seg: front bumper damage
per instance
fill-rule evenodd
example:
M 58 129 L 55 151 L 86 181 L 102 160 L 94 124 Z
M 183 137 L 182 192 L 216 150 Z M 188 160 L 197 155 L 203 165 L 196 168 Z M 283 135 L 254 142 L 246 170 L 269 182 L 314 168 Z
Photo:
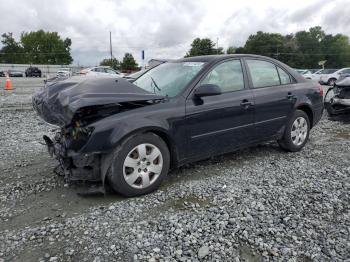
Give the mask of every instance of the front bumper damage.
M 327 91 L 327 93 L 325 99 L 325 107 L 330 115 L 336 115 L 350 112 L 350 86 L 336 86 Z
M 49 154 L 57 160 L 59 164 L 54 171 L 59 175 L 64 176 L 66 182 L 77 181 L 89 181 L 93 182 L 104 181 L 101 170 L 103 169 L 101 164 L 102 160 L 101 154 L 78 154 L 72 151 L 67 148 L 65 139 L 60 131 L 58 132 L 52 140 L 47 136 L 45 134 L 43 138 L 47 146 Z

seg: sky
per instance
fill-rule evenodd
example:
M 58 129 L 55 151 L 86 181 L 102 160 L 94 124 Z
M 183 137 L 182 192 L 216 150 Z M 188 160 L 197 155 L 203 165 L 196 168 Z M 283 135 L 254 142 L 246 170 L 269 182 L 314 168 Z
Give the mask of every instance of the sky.
M 0 34 L 11 31 L 17 39 L 23 31 L 27 32 L 42 29 L 46 31 L 56 31 L 64 38 L 68 37 L 72 39 L 72 55 L 74 60 L 73 64 L 86 65 L 96 65 L 104 58 L 109 58 L 109 32 L 112 32 L 112 42 L 113 56 L 120 60 L 126 52 L 132 53 L 139 64 L 142 64 L 141 51 L 145 49 L 145 61 L 155 58 L 182 58 L 190 48 L 191 41 L 197 37 L 211 39 L 225 49 L 230 46 L 243 46 L 249 35 L 253 34 L 258 31 L 273 32 L 284 34 L 305 30 L 313 26 L 320 25 L 326 32 L 331 34 L 340 33 L 350 36 L 350 0 L 246 0 L 242 1 L 234 0 L 109 0 L 6 0 L 0 0 L 1 11 L 0 18 Z

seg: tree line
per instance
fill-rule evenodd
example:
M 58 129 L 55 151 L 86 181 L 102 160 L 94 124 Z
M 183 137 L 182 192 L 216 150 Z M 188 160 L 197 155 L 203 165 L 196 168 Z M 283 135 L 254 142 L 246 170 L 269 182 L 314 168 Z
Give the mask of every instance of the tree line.
M 256 54 L 271 57 L 279 60 L 295 68 L 320 68 L 319 62 L 326 61 L 325 68 L 340 68 L 350 66 L 350 50 L 349 37 L 342 34 L 326 34 L 319 25 L 306 31 L 300 31 L 294 34 L 283 35 L 278 33 L 270 33 L 259 31 L 255 34 L 249 36 L 243 47 L 236 47 L 230 46 L 226 51 L 227 54 Z M 192 41 L 190 50 L 186 53 L 185 57 L 201 55 L 224 54 L 223 48 L 215 48 L 215 43 L 211 40 L 207 38 L 202 39 L 197 38 Z
M 72 63 L 73 59 L 70 53 L 72 42 L 70 38 L 61 39 L 57 32 L 46 32 L 42 30 L 37 30 L 39 31 L 23 32 L 20 36 L 19 41 L 16 41 L 12 33 L 11 32 L 2 34 L 1 37 L 2 48 L 0 50 L 0 63 L 19 64 L 46 64 L 67 65 Z M 115 69 L 124 70 L 133 70 L 139 68 L 134 58 L 131 53 L 126 53 L 121 61 L 119 61 L 115 58 L 109 59 L 103 59 L 100 63 L 100 65 L 109 66 Z
M 42 30 L 30 32 L 23 32 L 20 36 L 20 40 L 16 41 L 12 33 L 5 33 L 1 35 L 2 39 L 1 38 L 2 47 L 0 50 L 0 63 L 23 64 L 70 64 L 73 60 L 70 53 L 72 42 L 70 38 L 61 39 L 57 32 L 46 32 Z
M 100 63 L 101 66 L 109 66 L 114 69 L 117 70 L 119 70 L 126 71 L 139 69 L 137 64 L 136 61 L 131 53 L 125 53 L 124 57 L 123 57 L 122 61 L 120 61 L 114 57 L 113 58 L 109 58 L 103 59 Z
M 342 34 L 326 34 L 319 25 L 309 29 L 286 35 L 259 31 L 255 34 L 249 36 L 243 47 L 238 47 L 230 46 L 225 50 L 221 47 L 217 47 L 215 43 L 209 38 L 198 38 L 194 39 L 189 50 L 184 57 L 217 54 L 253 54 L 262 55 L 275 58 L 295 68 L 320 68 L 319 61 L 326 61 L 325 68 L 338 68 L 350 66 L 350 50 L 349 37 Z M 42 30 L 37 31 L 23 32 L 20 36 L 19 41 L 16 41 L 12 33 L 5 33 L 1 35 L 0 63 L 25 64 L 71 64 L 73 59 L 70 53 L 72 42 L 70 38 L 61 38 L 57 32 L 46 32 Z M 99 64 L 109 66 L 115 69 L 124 70 L 134 70 L 139 67 L 131 53 L 126 53 L 121 61 L 115 58 L 108 59 L 103 59 Z

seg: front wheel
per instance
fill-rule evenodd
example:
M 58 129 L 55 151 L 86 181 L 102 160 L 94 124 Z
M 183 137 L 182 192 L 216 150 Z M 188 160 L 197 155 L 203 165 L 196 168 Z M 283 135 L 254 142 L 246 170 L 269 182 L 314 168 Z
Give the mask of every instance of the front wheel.
M 149 193 L 157 189 L 169 171 L 170 161 L 170 154 L 166 143 L 158 136 L 152 133 L 145 133 L 131 136 L 124 141 L 121 145 L 117 147 L 114 153 L 113 160 L 108 176 L 109 181 L 113 189 L 117 192 L 128 197 L 141 195 Z
M 294 114 L 288 123 L 283 136 L 281 140 L 278 141 L 279 145 L 284 149 L 288 151 L 293 152 L 299 151 L 303 148 L 307 141 L 309 136 L 310 128 L 310 124 L 309 119 L 307 115 L 304 111 L 300 110 L 296 110 Z

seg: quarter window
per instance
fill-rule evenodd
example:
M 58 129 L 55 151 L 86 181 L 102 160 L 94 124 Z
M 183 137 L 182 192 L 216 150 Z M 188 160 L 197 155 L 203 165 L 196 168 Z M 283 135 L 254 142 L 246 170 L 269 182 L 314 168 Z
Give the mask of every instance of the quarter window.
M 280 81 L 276 66 L 272 63 L 264 61 L 258 60 L 247 60 L 247 64 L 249 69 L 253 84 L 253 87 L 256 88 L 271 86 L 280 85 Z
M 244 89 L 244 81 L 242 68 L 240 60 L 231 60 L 222 63 L 218 65 L 202 80 L 202 84 L 214 84 L 220 87 L 222 92 L 227 92 L 236 91 Z
M 282 85 L 286 84 L 290 84 L 291 82 L 290 77 L 285 71 L 278 67 L 276 68 L 278 68 L 278 72 L 280 77 L 280 80 Z

